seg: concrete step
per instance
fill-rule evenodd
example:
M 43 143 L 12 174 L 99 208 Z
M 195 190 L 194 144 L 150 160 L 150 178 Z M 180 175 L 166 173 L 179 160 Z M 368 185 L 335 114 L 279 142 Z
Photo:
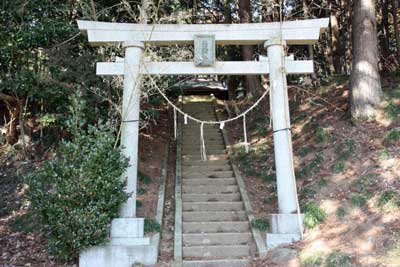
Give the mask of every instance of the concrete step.
M 208 161 L 223 160 L 228 158 L 228 155 L 226 154 L 210 154 L 206 153 Z M 198 155 L 182 155 L 183 160 L 186 161 L 201 161 L 201 155 L 199 152 Z
M 196 154 L 200 153 L 200 145 L 197 145 L 192 148 L 188 149 L 182 149 L 182 154 L 187 155 L 198 155 Z M 206 146 L 206 153 L 209 155 L 217 155 L 226 154 L 226 151 L 223 149 L 215 149 L 207 148 Z
M 192 166 L 190 167 L 209 166 L 226 165 L 230 165 L 230 163 L 228 159 L 221 159 L 219 160 L 209 160 L 205 161 L 199 160 L 195 160 L 189 161 L 191 160 L 186 161 L 182 161 L 182 166 Z
M 220 193 L 218 194 L 231 193 L 235 193 L 239 192 L 239 188 L 237 185 L 233 185 L 217 187 L 210 185 L 196 185 L 198 186 L 190 185 L 183 185 L 182 188 L 182 192 L 184 193 L 211 194 Z
M 186 137 L 198 137 L 200 134 L 200 129 L 184 129 L 183 132 L 183 136 Z M 204 137 L 212 137 L 219 136 L 222 134 L 216 129 L 212 130 L 204 130 Z
M 226 147 L 222 139 L 219 140 L 205 141 L 206 149 L 225 149 Z M 192 148 L 192 147 L 196 148 L 200 148 L 200 138 L 197 138 L 199 139 L 194 141 L 192 140 L 187 140 L 189 141 L 183 140 L 182 146 L 182 150 L 184 148 Z
M 187 247 L 189 246 L 208 245 L 246 245 L 250 242 L 252 235 L 249 231 L 246 233 L 219 233 L 197 234 L 183 234 L 183 245 Z
M 199 140 L 200 136 L 200 132 L 196 132 L 194 133 L 184 133 L 182 134 L 183 140 Z M 205 141 L 210 140 L 208 141 L 217 140 L 222 140 L 222 135 L 218 133 L 211 133 L 207 135 L 207 134 L 204 135 L 204 139 Z
M 214 260 L 184 260 L 182 264 L 183 264 L 182 267 L 245 267 L 249 265 L 251 260 L 247 259 L 221 259 L 217 260 L 213 259 Z
M 184 178 L 194 179 L 201 178 L 227 178 L 234 177 L 234 175 L 233 171 L 202 171 L 196 172 L 185 171 L 181 173 Z
M 248 245 L 237 245 L 233 246 L 199 246 L 187 247 L 183 247 L 183 257 L 205 257 L 212 258 L 233 257 L 231 258 L 237 257 L 241 257 L 250 256 L 250 249 Z
M 183 193 L 182 196 L 182 200 L 185 202 L 237 202 L 241 200 L 241 196 L 239 192 L 235 193 L 229 194 L 218 194 L 220 193 L 212 194 L 193 194 Z
M 185 178 L 182 180 L 182 184 L 185 185 L 195 185 L 193 186 L 201 185 L 220 186 L 236 185 L 236 179 L 234 178 L 217 178 L 189 179 Z
M 246 221 L 247 217 L 245 211 L 239 211 L 217 212 L 211 212 L 207 211 L 205 212 L 183 212 L 182 215 L 183 221 L 190 222 L 200 222 L 211 221 L 209 222 L 218 221 Z
M 244 211 L 244 207 L 243 202 L 239 201 L 235 202 L 224 202 L 220 201 L 222 202 L 184 202 L 182 203 L 183 207 L 183 211 L 206 211 L 210 212 L 215 211 Z
M 184 222 L 182 223 L 183 227 L 183 233 L 219 233 L 227 232 L 232 233 L 249 232 L 249 223 L 246 221 L 226 221 L 224 222 Z
M 196 143 L 189 143 L 182 145 L 182 151 L 198 151 L 200 148 L 200 140 Z M 222 144 L 206 144 L 206 147 L 207 151 L 210 150 L 221 150 L 225 152 L 223 153 L 226 153 L 226 149 L 225 145 L 221 143 Z
M 232 168 L 229 164 L 225 164 L 225 165 L 204 166 L 183 166 L 182 169 L 182 173 L 187 172 L 195 172 L 214 171 L 228 171 L 232 170 Z

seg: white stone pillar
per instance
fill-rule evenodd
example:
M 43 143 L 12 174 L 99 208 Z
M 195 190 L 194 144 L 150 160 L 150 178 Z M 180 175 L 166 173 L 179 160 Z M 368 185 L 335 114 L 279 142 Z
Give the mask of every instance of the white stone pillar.
M 271 107 L 272 113 L 273 133 L 276 173 L 279 214 L 272 214 L 271 219 L 271 234 L 267 234 L 267 246 L 269 248 L 294 241 L 299 240 L 301 236 L 300 232 L 302 228 L 299 221 L 302 216 L 298 216 L 297 211 L 297 194 L 294 170 L 292 149 L 288 95 L 286 84 L 286 75 L 284 67 L 285 56 L 284 51 L 285 42 L 279 39 L 273 39 L 265 42 L 264 47 L 267 48 L 269 63 L 271 95 Z
M 123 92 L 121 138 L 121 143 L 123 154 L 129 158 L 129 166 L 123 176 L 127 178 L 126 193 L 127 191 L 131 195 L 125 204 L 121 207 L 120 216 L 123 218 L 132 218 L 136 217 L 136 195 L 137 183 L 138 161 L 138 147 L 139 127 L 140 101 L 141 93 L 139 72 L 144 50 L 144 44 L 141 42 L 126 42 L 122 45 L 125 49 L 124 70 L 124 83 Z
M 272 110 L 273 133 L 277 182 L 278 200 L 279 212 L 289 214 L 297 211 L 297 203 L 296 196 L 295 181 L 291 143 L 290 118 L 288 100 L 288 94 L 286 86 L 286 76 L 284 68 L 284 43 L 278 39 L 274 39 L 267 42 L 263 45 L 267 48 L 269 61 L 270 71 L 271 100 Z

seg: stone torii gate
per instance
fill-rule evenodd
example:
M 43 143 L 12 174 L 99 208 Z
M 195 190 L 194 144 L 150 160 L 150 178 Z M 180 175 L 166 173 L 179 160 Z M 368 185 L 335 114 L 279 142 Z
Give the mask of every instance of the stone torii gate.
M 272 214 L 272 233 L 267 234 L 267 247 L 300 239 L 302 228 L 299 223 L 297 193 L 294 172 L 291 139 L 288 97 L 286 85 L 286 74 L 313 74 L 313 60 L 296 61 L 285 58 L 285 45 L 309 45 L 317 42 L 321 32 L 327 28 L 329 20 L 325 18 L 308 20 L 271 23 L 233 24 L 158 24 L 154 25 L 87 21 L 77 21 L 80 31 L 87 35 L 90 43 L 95 46 L 114 44 L 122 44 L 126 54 L 122 61 L 97 63 L 97 75 L 123 75 L 124 81 L 122 115 L 121 145 L 123 146 L 123 152 L 129 159 L 130 165 L 123 176 L 128 178 L 126 190 L 131 196 L 121 209 L 119 218 L 113 220 L 111 226 L 111 243 L 92 248 L 80 253 L 80 266 L 90 266 L 107 267 L 112 266 L 129 267 L 136 262 L 151 264 L 157 261 L 157 248 L 153 247 L 151 241 L 143 232 L 144 218 L 136 218 L 136 196 L 140 100 L 140 78 L 142 74 L 155 75 L 258 75 L 269 74 L 271 85 L 271 100 L 277 183 L 279 214 Z M 216 45 L 256 45 L 263 44 L 268 54 L 268 60 L 256 61 L 218 62 L 204 66 L 200 66 L 194 62 L 150 62 L 143 59 L 145 44 L 158 45 L 192 44 L 198 35 L 212 35 Z

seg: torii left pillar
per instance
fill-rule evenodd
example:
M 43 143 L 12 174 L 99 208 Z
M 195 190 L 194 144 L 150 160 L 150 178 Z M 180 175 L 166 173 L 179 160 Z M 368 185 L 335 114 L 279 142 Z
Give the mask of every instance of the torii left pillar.
M 123 204 L 120 210 L 120 217 L 113 220 L 111 226 L 111 238 L 139 238 L 144 236 L 144 218 L 136 218 L 136 192 L 137 184 L 138 162 L 139 121 L 141 88 L 140 73 L 140 63 L 142 59 L 144 48 L 143 42 L 126 42 L 122 45 L 125 49 L 124 72 L 124 78 L 122 112 L 121 140 L 122 152 L 129 160 L 129 165 L 122 177 L 126 182 L 125 191 L 130 195 L 126 203 Z
M 157 260 L 157 249 L 156 242 L 148 237 L 144 237 L 144 218 L 136 218 L 136 196 L 138 165 L 138 158 L 139 124 L 141 87 L 140 74 L 141 61 L 143 56 L 144 46 L 143 42 L 125 42 L 123 45 L 125 49 L 124 72 L 124 80 L 122 112 L 121 144 L 123 153 L 129 160 L 129 166 L 126 170 L 121 179 L 126 180 L 126 186 L 125 191 L 130 194 L 126 203 L 124 203 L 120 210 L 120 217 L 112 220 L 110 235 L 110 242 L 104 245 L 92 247 L 80 253 L 79 267 L 130 267 L 137 262 L 148 264 L 154 264 Z

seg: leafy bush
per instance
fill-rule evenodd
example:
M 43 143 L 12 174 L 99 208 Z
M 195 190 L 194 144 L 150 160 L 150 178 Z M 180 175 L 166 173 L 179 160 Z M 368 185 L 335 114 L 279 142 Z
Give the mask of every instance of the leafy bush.
M 269 225 L 270 225 L 268 220 L 264 218 L 256 218 L 258 219 L 254 219 L 251 221 L 252 227 L 253 227 L 262 231 L 266 231 L 269 227 Z
M 145 218 L 144 223 L 144 232 L 147 233 L 156 232 L 160 232 L 161 228 L 159 223 L 154 219 L 150 218 Z
M 317 205 L 314 203 L 308 203 L 302 207 L 302 212 L 305 213 L 304 222 L 305 225 L 309 228 L 313 228 L 317 226 L 319 224 L 324 221 L 327 215 L 325 211 Z
M 73 134 L 72 140 L 64 142 L 60 145 L 57 155 L 43 164 L 37 171 L 26 179 L 29 187 L 27 194 L 32 212 L 39 217 L 41 231 L 48 236 L 49 251 L 60 260 L 66 261 L 77 257 L 80 250 L 105 242 L 108 236 L 108 227 L 111 220 L 117 216 L 121 204 L 127 200 L 128 196 L 123 190 L 125 184 L 121 177 L 128 164 L 127 159 L 123 157 L 119 149 L 114 149 L 114 134 L 104 125 L 97 128 L 93 126 L 88 126 L 87 130 L 82 130 L 82 121 L 75 117 L 69 123 L 69 129 Z

